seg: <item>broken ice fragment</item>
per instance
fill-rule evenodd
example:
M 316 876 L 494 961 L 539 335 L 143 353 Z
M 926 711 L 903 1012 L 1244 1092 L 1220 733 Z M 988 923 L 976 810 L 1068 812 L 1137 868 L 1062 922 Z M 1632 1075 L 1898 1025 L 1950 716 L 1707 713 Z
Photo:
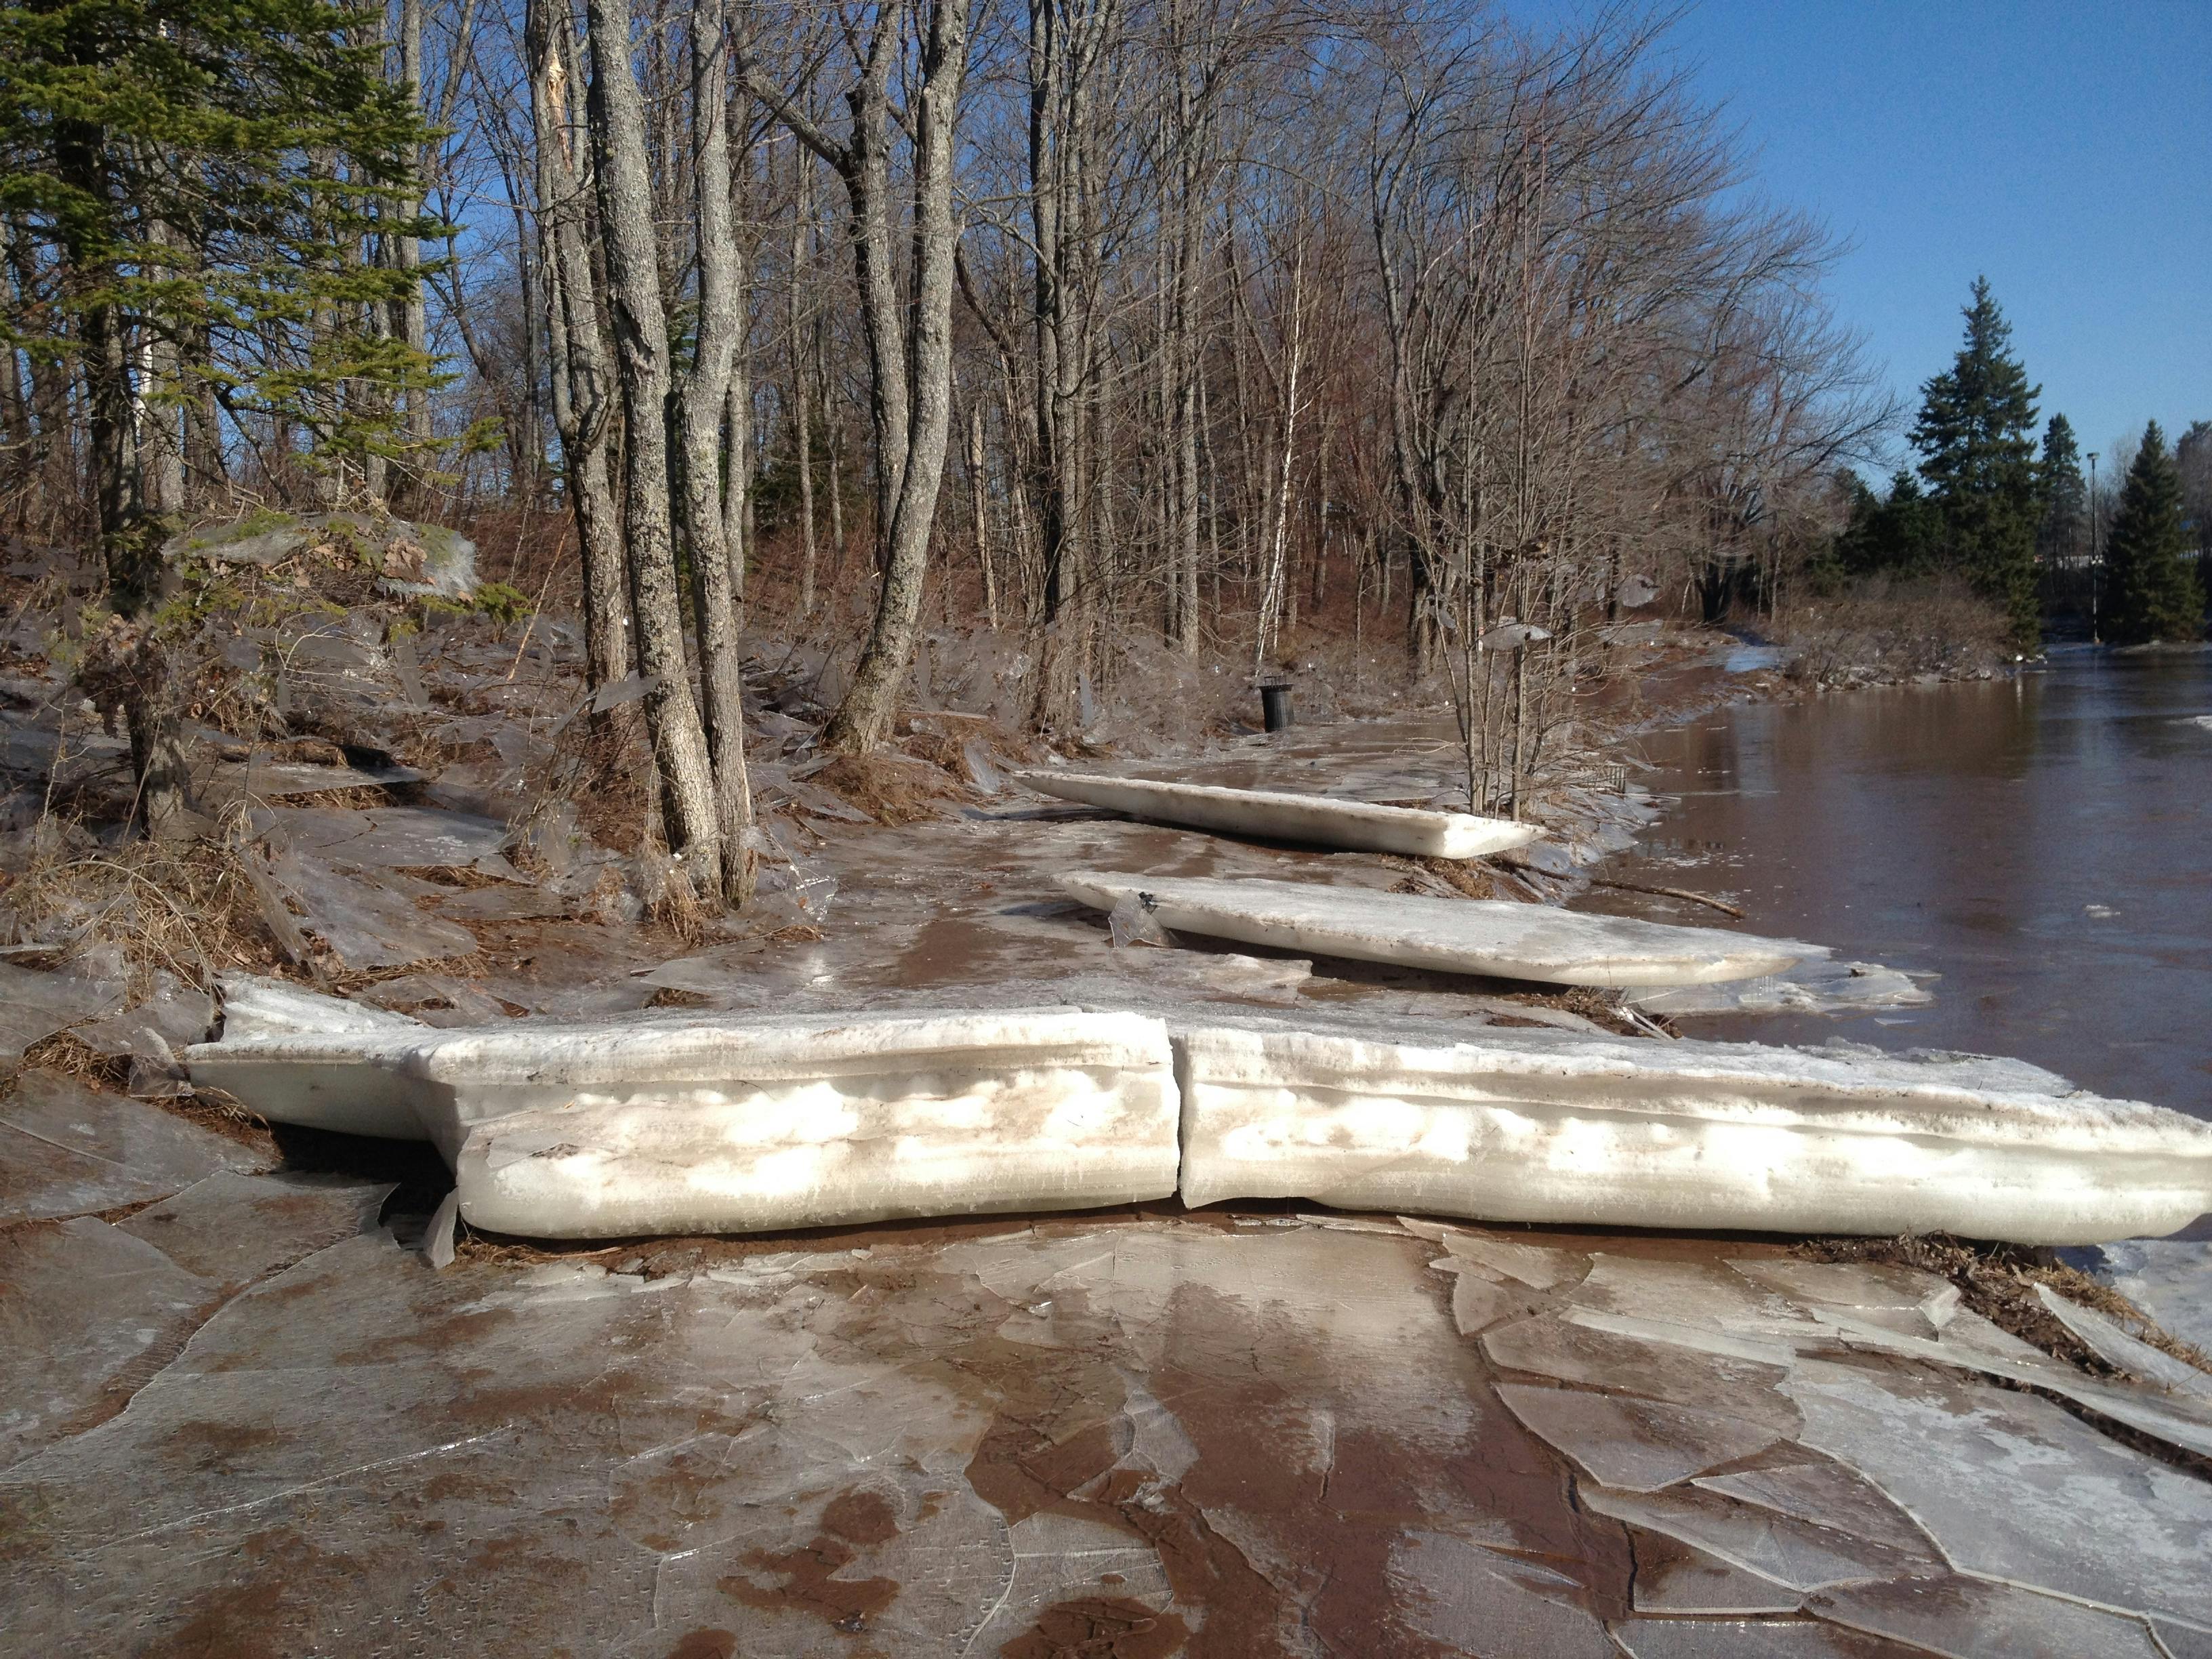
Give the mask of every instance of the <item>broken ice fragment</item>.
M 1736 1615 L 1785 1614 L 1797 1611 L 1802 1595 L 1732 1565 L 1715 1560 L 1662 1535 L 1630 1528 L 1636 1567 L 1632 1599 L 1637 1612 L 1670 1614 Z
M 1772 1431 L 1746 1421 L 1694 1408 L 1583 1390 L 1499 1383 L 1495 1391 L 1523 1425 L 1608 1487 L 1646 1492 L 1669 1486 L 1700 1472 L 1762 1450 L 1778 1437 Z
M 1924 1553 L 1933 1543 L 1904 1511 L 1863 1477 L 1840 1464 L 1806 1462 L 1776 1466 L 1726 1474 L 1699 1476 L 1694 1485 L 1816 1525 L 1911 1553 Z
M 1472 1336 L 1504 1319 L 1528 1312 L 1528 1302 L 1510 1291 L 1467 1273 L 1455 1275 L 1450 1304 L 1455 1327 L 1462 1336 Z
M 1838 1587 L 1808 1598 L 1808 1608 L 1841 1625 L 1954 1659 L 2166 1659 L 2142 1619 L 2009 1585 L 1962 1576 L 1893 1583 Z
M 1887 1644 L 1808 1620 L 1714 1620 L 1668 1619 L 1630 1620 L 1613 1627 L 1613 1634 L 1630 1659 L 1891 1659 L 1895 1650 Z
M 54 1224 L 25 1227 L 0 1234 L 0 1327 L 9 1336 L 0 1346 L 0 1466 L 121 1410 L 131 1389 L 174 1351 L 220 1295 L 217 1286 L 185 1271 L 154 1246 L 88 1216 Z
M 1525 843 L 1540 833 L 1532 826 L 1472 815 L 1380 805 L 1336 797 L 1054 772 L 1024 771 L 1013 774 L 1015 781 L 1037 792 L 1146 818 L 1237 835 L 1418 856 L 1466 860 Z
M 1949 1568 L 1931 1551 L 1908 1553 L 1838 1534 L 1686 1486 L 1646 1493 L 1627 1492 L 1587 1484 L 1578 1486 L 1578 1498 L 1589 1509 L 1634 1526 L 1659 1532 L 1748 1571 L 1800 1592 L 1871 1579 L 1941 1576 Z
M 1109 915 L 1109 928 L 1113 946 L 1120 950 L 1139 945 L 1171 948 L 1174 941 L 1155 917 L 1148 896 L 1139 890 L 1126 893 L 1114 903 Z
M 1450 1254 L 1476 1261 L 1534 1289 L 1547 1290 L 1579 1281 L 1590 1267 L 1590 1258 L 1578 1253 L 1487 1237 L 1457 1229 L 1445 1230 L 1440 1241 Z
M 2034 1287 L 2039 1298 L 2054 1316 L 2096 1354 L 2118 1370 L 2166 1389 L 2212 1401 L 2212 1376 L 2134 1337 L 2103 1315 L 2059 1295 L 2046 1284 L 2038 1280 Z
M 165 1197 L 222 1170 L 261 1168 L 267 1158 L 153 1104 L 97 1091 L 58 1073 L 35 1070 L 22 1075 L 0 1105 L 0 1224 L 87 1213 Z
M 394 1183 L 295 1171 L 254 1175 L 225 1171 L 210 1176 L 118 1224 L 120 1230 L 152 1244 L 188 1272 L 228 1289 L 250 1284 L 373 1224 Z

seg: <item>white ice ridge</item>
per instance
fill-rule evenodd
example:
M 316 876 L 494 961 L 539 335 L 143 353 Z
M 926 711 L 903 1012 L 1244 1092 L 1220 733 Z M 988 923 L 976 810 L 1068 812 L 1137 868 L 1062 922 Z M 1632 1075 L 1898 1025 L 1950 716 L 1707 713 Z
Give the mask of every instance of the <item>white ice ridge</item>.
M 1431 897 L 1286 881 L 1154 877 L 1083 871 L 1061 877 L 1062 888 L 1085 903 L 1108 911 L 1126 895 L 1137 894 L 1164 927 L 1315 954 L 1455 972 L 1577 986 L 1631 988 L 1705 984 L 1775 975 L 1802 961 L 1827 955 L 1825 946 L 1567 910 L 1543 904 Z
M 1746 1044 L 1577 1037 L 1492 1029 L 1459 1043 L 1324 1033 L 1258 1017 L 1178 1028 L 1176 1039 L 1184 1115 L 1181 1195 L 1193 1206 L 1232 1199 L 1299 1197 L 1341 1207 L 1520 1222 L 1881 1235 L 1946 1231 L 1968 1237 L 2051 1244 L 2170 1233 L 2212 1207 L 2212 1125 L 2147 1104 L 2101 1099 L 2020 1062 L 1960 1056 L 1898 1057 L 1868 1050 L 1800 1051 Z
M 1504 820 L 1462 813 L 1400 807 L 1315 795 L 1078 774 L 1019 770 L 1014 779 L 1035 791 L 1155 821 L 1239 835 L 1360 850 L 1465 860 L 1524 845 L 1536 838 L 1536 828 Z
M 298 992 L 272 999 L 233 981 L 223 1041 L 187 1051 L 194 1077 L 275 1121 L 435 1142 L 458 1170 L 461 1211 L 477 1226 L 550 1238 L 689 1231 L 746 1231 L 915 1215 L 1085 1207 L 1181 1194 L 1188 1204 L 1295 1196 L 1339 1206 L 1501 1221 L 1871 1234 L 1936 1231 L 2033 1243 L 2081 1243 L 2172 1232 L 2212 1207 L 2212 1125 L 2144 1104 L 2101 1099 L 2023 1063 L 1975 1057 L 1629 1040 L 1498 1027 L 1443 1044 L 1423 1021 L 1314 1024 L 1212 1008 L 1169 1024 L 1135 1012 L 1062 1008 L 749 1019 L 675 1016 L 596 1026 L 520 1022 L 483 1030 L 440 1030 Z
M 760 1020 L 649 1019 L 616 1025 L 517 1024 L 465 1031 L 376 1020 L 318 1032 L 275 1028 L 256 1017 L 186 1056 L 198 1081 L 228 1091 L 268 1119 L 433 1142 L 455 1167 L 461 1215 L 477 1227 L 545 1238 L 686 1231 L 753 1231 L 911 1216 L 1090 1207 L 1171 1196 L 1178 1177 L 1178 1109 L 1166 1030 L 1160 1020 L 1136 1014 L 1048 1009 Z

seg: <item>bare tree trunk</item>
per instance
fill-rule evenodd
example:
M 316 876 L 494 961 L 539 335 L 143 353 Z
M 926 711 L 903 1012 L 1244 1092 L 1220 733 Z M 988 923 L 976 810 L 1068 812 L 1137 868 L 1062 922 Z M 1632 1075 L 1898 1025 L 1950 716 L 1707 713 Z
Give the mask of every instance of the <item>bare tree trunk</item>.
M 857 753 L 873 747 L 888 729 L 901 685 L 912 660 L 927 551 L 941 485 L 951 418 L 951 311 L 959 224 L 953 195 L 956 128 L 968 49 L 969 0 L 932 0 L 921 57 L 921 83 L 915 121 L 912 308 L 908 337 L 913 406 L 874 622 L 846 697 L 824 732 L 824 743 L 832 749 Z
M 593 691 L 631 675 L 635 662 L 619 517 L 611 477 L 610 453 L 615 425 L 614 380 L 601 326 L 596 278 L 586 235 L 586 186 L 576 178 L 572 161 L 568 94 L 577 54 L 563 10 L 556 30 L 553 0 L 532 0 L 526 16 L 526 48 L 530 62 L 536 143 L 537 185 L 553 417 L 565 460 L 565 493 L 576 523 L 583 576 L 587 684 Z
M 416 115 L 423 114 L 423 0 L 400 0 L 400 74 Z M 420 280 L 412 283 L 400 307 L 399 333 L 405 345 L 414 353 L 428 356 L 428 306 Z M 410 440 L 427 444 L 432 434 L 432 413 L 428 391 L 419 387 L 408 392 L 405 428 Z M 398 269 L 412 276 L 419 275 L 422 263 L 420 240 L 409 234 L 398 238 L 396 252 Z M 401 211 L 411 219 L 422 210 L 420 197 L 407 201 Z M 428 172 L 428 154 L 416 156 L 417 179 Z M 416 490 L 410 489 L 410 501 Z
M 802 561 L 799 616 L 810 618 L 814 610 L 817 560 L 811 431 L 812 414 L 801 296 L 801 274 L 811 212 L 811 181 L 812 164 L 801 145 L 793 145 L 794 177 L 793 233 L 790 246 L 788 310 L 795 422 L 795 441 L 801 504 Z
M 617 355 L 627 428 L 624 459 L 627 561 L 639 667 L 654 683 L 644 702 L 661 781 L 665 829 L 672 849 L 689 862 L 695 888 L 709 896 L 722 890 L 720 827 L 713 769 L 688 671 L 672 531 L 665 410 L 670 390 L 669 343 L 657 264 L 651 179 L 645 150 L 645 112 L 630 58 L 630 21 L 627 0 L 587 0 L 593 78 L 587 103 Z
M 690 17 L 692 162 L 699 309 L 692 360 L 681 380 L 677 408 L 680 431 L 683 527 L 690 558 L 696 631 L 704 693 L 705 731 L 720 829 L 722 896 L 734 907 L 750 897 L 754 862 L 744 843 L 752 812 L 744 750 L 741 662 L 732 561 L 721 492 L 721 438 L 741 337 L 745 331 L 744 264 L 733 226 L 726 78 L 726 0 L 694 0 Z M 747 455 L 732 453 L 732 491 L 741 490 Z
M 970 401 L 966 460 L 967 464 L 975 541 L 983 588 L 988 628 L 995 634 L 1000 625 L 999 599 L 990 543 L 986 489 L 986 453 L 983 414 L 981 401 Z

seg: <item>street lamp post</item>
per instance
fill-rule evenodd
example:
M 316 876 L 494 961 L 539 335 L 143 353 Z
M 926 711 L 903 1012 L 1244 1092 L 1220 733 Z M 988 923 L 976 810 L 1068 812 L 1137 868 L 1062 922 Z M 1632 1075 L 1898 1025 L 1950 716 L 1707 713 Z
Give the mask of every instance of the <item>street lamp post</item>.
M 2089 504 L 2090 527 L 2092 538 L 2090 585 L 2092 643 L 2100 643 L 2099 590 L 2100 569 L 2098 541 L 2098 452 L 2088 452 L 2093 477 Z

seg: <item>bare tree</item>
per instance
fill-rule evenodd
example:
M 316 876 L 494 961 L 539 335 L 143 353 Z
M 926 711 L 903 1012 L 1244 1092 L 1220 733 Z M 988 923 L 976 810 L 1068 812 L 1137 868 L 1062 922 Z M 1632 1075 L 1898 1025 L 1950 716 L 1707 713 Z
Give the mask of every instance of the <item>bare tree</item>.
M 722 819 L 717 787 L 687 662 L 672 532 L 665 409 L 672 386 L 671 352 L 655 244 L 652 182 L 646 153 L 646 112 L 633 67 L 628 0 L 587 0 L 592 76 L 587 107 L 617 368 L 626 418 L 623 498 L 627 567 L 639 670 L 653 683 L 644 704 L 660 779 L 665 829 L 672 852 L 689 864 L 695 887 L 707 895 L 724 890 Z
M 875 746 L 888 729 L 913 655 L 928 549 L 941 485 L 951 422 L 952 300 L 960 223 L 955 200 L 955 138 L 969 47 L 969 0 L 927 0 L 921 5 L 916 87 L 903 118 L 912 131 L 909 303 L 902 317 L 897 289 L 890 191 L 890 80 L 905 9 L 896 3 L 877 4 L 857 77 L 847 94 L 851 124 L 842 142 L 823 129 L 748 56 L 747 82 L 799 140 L 836 170 L 845 185 L 870 371 L 871 410 L 877 442 L 877 505 L 881 575 L 874 619 L 846 696 L 823 735 L 830 748 L 858 753 Z

